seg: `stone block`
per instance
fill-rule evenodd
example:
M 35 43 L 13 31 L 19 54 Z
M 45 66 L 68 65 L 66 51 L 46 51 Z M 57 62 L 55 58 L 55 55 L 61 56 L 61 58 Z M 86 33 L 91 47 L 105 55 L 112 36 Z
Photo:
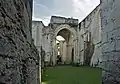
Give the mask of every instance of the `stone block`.
M 118 61 L 119 63 L 120 59 L 120 52 L 119 51 L 117 52 L 113 52 L 114 60 L 114 62 L 117 62 Z
M 117 51 L 120 51 L 120 40 L 116 40 L 115 44 L 116 42 L 115 46 L 115 50 Z
M 108 42 L 108 34 L 103 32 L 101 34 L 101 39 L 103 45 L 105 43 Z
M 117 73 L 112 73 L 107 71 L 103 71 L 102 74 L 102 84 L 119 84 L 120 82 L 119 78 L 119 74 Z

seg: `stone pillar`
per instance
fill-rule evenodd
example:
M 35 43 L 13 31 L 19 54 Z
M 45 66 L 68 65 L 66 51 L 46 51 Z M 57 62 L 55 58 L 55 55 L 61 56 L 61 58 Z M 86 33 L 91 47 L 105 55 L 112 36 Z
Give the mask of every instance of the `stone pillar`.
M 80 34 L 79 41 L 79 49 L 80 55 L 79 53 L 80 57 L 80 65 L 83 65 L 84 59 L 84 40 L 82 36 Z
M 67 54 L 66 59 L 68 64 L 72 63 L 71 62 L 72 52 L 72 48 L 70 44 L 68 44 L 66 45 L 67 49 Z
M 79 58 L 79 63 L 82 64 L 80 63 L 81 58 L 80 58 L 81 55 L 80 55 L 80 50 L 82 50 L 80 49 L 80 40 L 79 37 L 78 37 L 77 44 L 78 46 L 77 46 L 77 50 L 78 50 L 78 58 Z M 78 36 L 79 36 L 79 35 Z
M 31 33 L 32 27 L 31 29 L 32 25 L 32 0 L 0 0 L 0 84 L 39 84 L 39 65 L 39 54 L 32 40 L 32 31 Z
M 102 67 L 104 70 L 102 74 L 102 84 L 120 84 L 120 0 L 101 0 L 101 11 L 102 27 L 102 57 L 103 59 L 102 63 L 103 63 Z
M 63 51 L 62 49 L 63 53 L 63 63 L 65 63 L 67 59 L 67 48 L 66 44 L 67 46 L 66 42 L 63 42 Z
M 77 63 L 77 41 L 76 37 L 73 41 L 74 47 L 74 63 Z
M 79 46 L 78 41 L 79 41 L 77 36 L 76 43 L 76 51 L 77 49 L 76 54 L 77 58 L 77 62 L 80 63 L 79 52 Z
M 51 51 L 50 58 L 50 66 L 52 64 L 52 60 L 53 52 L 53 48 L 52 44 L 53 46 L 52 42 L 53 44 L 52 36 L 52 32 L 50 35 L 50 53 Z
M 54 37 L 53 42 L 53 53 L 52 60 L 54 66 L 56 63 L 56 41 Z
M 75 39 L 73 39 L 73 44 L 74 52 L 73 63 L 75 63 L 75 49 L 76 51 L 75 46 Z

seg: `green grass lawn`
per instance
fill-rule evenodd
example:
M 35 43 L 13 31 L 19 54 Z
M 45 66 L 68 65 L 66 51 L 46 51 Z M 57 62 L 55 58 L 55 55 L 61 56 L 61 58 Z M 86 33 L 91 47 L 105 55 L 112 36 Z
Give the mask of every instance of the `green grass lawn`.
M 47 68 L 45 73 L 47 73 L 45 74 L 49 76 L 43 76 L 43 77 L 45 84 L 101 84 L 101 72 L 102 70 L 97 68 L 83 67 L 76 67 L 65 66 L 61 67 L 53 67 Z

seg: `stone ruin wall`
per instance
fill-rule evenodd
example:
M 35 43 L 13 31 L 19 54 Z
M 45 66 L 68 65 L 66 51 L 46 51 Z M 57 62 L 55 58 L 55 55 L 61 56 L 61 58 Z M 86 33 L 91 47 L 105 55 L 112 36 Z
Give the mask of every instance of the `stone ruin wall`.
M 50 22 L 52 24 L 56 24 L 54 23 L 58 24 L 60 23 L 63 24 L 61 23 L 68 24 L 73 24 L 78 25 L 78 19 L 68 18 L 57 16 L 52 16 Z
M 39 84 L 39 67 L 38 69 L 39 61 L 39 55 L 37 50 L 32 40 L 32 33 L 31 29 L 32 19 L 32 0 L 0 0 L 0 38 L 0 84 Z
M 78 33 L 79 37 L 79 44 L 80 42 L 79 46 L 80 50 L 79 48 L 80 55 L 80 59 L 81 59 L 80 63 L 83 64 L 87 64 L 85 63 L 89 64 L 94 67 L 98 65 L 100 65 L 98 64 L 102 61 L 101 46 L 101 26 L 100 11 L 100 5 L 98 5 L 84 20 L 79 23 L 79 35 Z
M 101 0 L 101 11 L 102 27 L 102 32 L 101 30 L 102 36 L 102 54 L 103 54 L 102 56 L 103 60 L 102 67 L 104 70 L 102 76 L 102 81 L 103 83 L 101 84 L 120 84 L 120 10 L 119 12 L 120 8 L 120 0 Z
M 44 62 L 43 55 L 44 57 L 43 53 L 45 53 L 44 45 L 44 41 L 43 38 L 44 40 L 43 34 L 43 30 L 45 26 L 44 25 L 42 22 L 43 21 L 32 21 L 32 35 L 33 41 L 36 47 L 39 52 L 39 59 L 40 61 L 39 62 L 40 66 L 39 67 L 40 81 L 41 83 L 41 68 L 44 66 L 41 66 L 45 64 L 43 64 Z
M 49 26 L 43 26 L 45 25 L 41 22 L 43 21 L 32 21 L 32 37 L 34 41 L 34 43 L 37 48 L 39 52 L 40 57 L 42 58 L 46 57 L 44 58 L 49 57 L 47 59 L 51 60 L 50 59 L 50 57 L 52 53 L 50 52 L 52 52 L 52 48 L 50 47 L 52 47 L 51 42 L 51 35 Z M 41 60 L 42 62 L 44 61 L 42 60 Z

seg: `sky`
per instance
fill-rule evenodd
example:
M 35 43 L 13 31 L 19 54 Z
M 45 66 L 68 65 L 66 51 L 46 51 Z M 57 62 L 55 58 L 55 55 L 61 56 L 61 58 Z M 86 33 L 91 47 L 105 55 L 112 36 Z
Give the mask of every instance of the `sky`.
M 79 22 L 83 20 L 95 7 L 99 5 L 100 1 L 101 0 L 34 0 L 33 3 L 33 20 L 42 21 L 43 21 L 44 25 L 46 25 L 47 26 L 50 21 L 51 16 L 61 16 L 70 18 L 71 17 L 77 19 L 79 19 Z

